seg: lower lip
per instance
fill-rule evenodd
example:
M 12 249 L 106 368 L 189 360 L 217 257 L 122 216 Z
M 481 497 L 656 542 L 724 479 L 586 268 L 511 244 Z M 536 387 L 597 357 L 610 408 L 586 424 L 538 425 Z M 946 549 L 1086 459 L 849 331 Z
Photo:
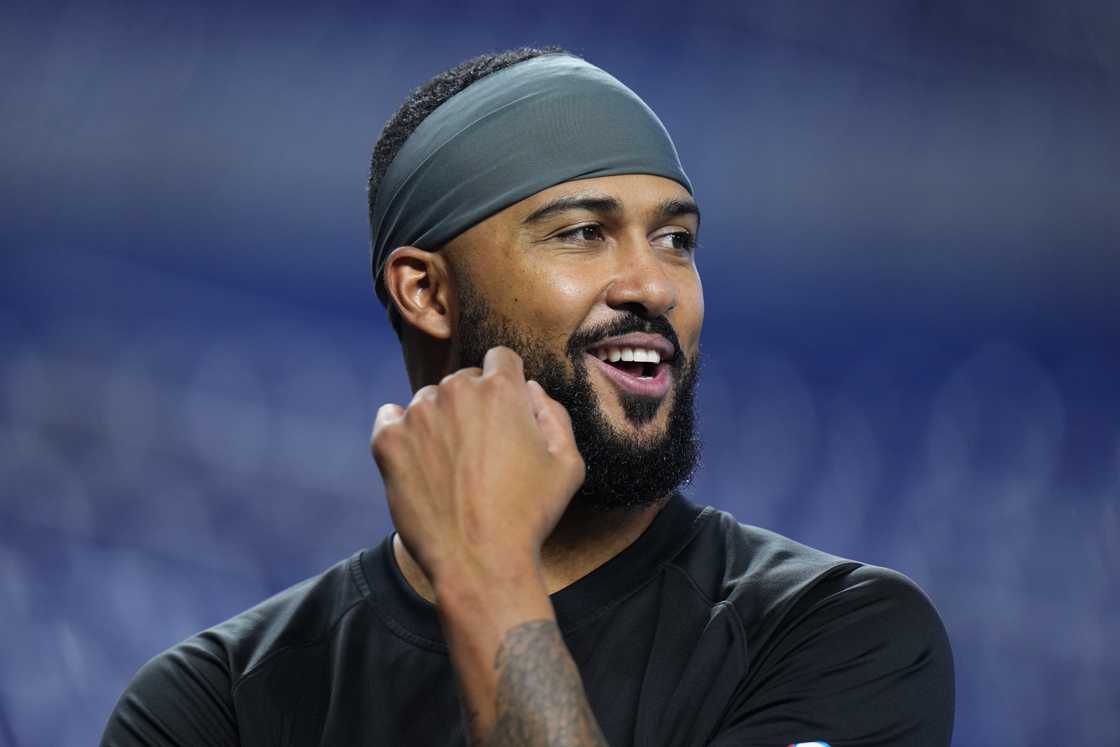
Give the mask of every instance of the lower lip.
M 662 398 L 667 394 L 670 384 L 670 367 L 667 362 L 659 363 L 655 375 L 648 378 L 642 378 L 630 375 L 591 354 L 587 355 L 605 376 L 626 393 L 641 396 L 656 398 Z

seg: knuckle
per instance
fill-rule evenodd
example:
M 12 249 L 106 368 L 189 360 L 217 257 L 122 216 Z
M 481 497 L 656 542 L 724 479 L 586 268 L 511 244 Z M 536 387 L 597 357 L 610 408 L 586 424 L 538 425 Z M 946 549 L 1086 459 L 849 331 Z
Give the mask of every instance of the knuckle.
M 577 451 L 573 449 L 574 455 L 569 457 L 569 467 L 574 477 L 581 482 L 586 478 L 586 465 L 584 461 Z
M 550 400 L 546 405 L 555 416 L 570 425 L 571 421 L 571 416 L 567 408 L 560 403 L 554 400 Z
M 415 392 L 412 402 L 406 411 L 406 418 L 409 412 L 413 412 L 418 406 L 422 409 L 426 405 L 434 404 L 438 400 L 439 388 L 437 385 L 426 385 Z
M 388 424 L 381 427 L 371 435 L 370 446 L 371 453 L 375 456 L 383 456 L 390 450 L 396 440 L 399 429 L 396 424 Z
M 510 395 L 514 390 L 515 380 L 506 373 L 500 373 L 483 381 L 482 385 L 487 397 L 502 399 Z
M 474 367 L 470 367 L 460 369 L 444 376 L 441 380 L 439 385 L 442 390 L 455 389 L 464 387 L 481 374 L 481 369 Z
M 515 350 L 503 345 L 492 347 L 488 354 L 493 356 L 503 367 L 511 367 L 519 368 L 524 364 L 521 357 Z

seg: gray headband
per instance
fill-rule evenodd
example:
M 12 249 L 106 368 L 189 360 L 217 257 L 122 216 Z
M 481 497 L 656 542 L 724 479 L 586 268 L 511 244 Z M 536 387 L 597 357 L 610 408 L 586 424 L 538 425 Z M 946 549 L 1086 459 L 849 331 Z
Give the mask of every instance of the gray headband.
M 526 60 L 484 77 L 438 106 L 410 135 L 382 178 L 371 214 L 372 268 L 376 293 L 384 305 L 388 299 L 380 278 L 387 258 L 395 248 L 408 245 L 432 251 L 493 214 L 548 187 L 570 180 L 624 174 L 653 174 L 674 180 L 693 192 L 670 137 L 655 113 L 631 90 L 603 70 L 569 55 L 551 54 Z

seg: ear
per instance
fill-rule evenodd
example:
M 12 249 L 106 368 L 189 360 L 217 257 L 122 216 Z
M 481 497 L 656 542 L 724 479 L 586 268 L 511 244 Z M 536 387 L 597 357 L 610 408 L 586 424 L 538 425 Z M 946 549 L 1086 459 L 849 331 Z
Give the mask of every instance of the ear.
M 424 250 L 410 246 L 395 248 L 384 265 L 382 281 L 387 293 L 399 311 L 403 321 L 432 337 L 439 339 L 449 339 L 451 332 L 451 323 L 448 300 L 450 289 L 449 276 L 445 259 L 439 253 Z

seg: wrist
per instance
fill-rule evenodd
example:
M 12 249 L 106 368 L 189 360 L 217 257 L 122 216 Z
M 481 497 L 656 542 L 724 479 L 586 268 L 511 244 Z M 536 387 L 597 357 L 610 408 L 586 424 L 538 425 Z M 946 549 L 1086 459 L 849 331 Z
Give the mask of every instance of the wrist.
M 443 556 L 433 564 L 428 575 L 433 589 L 438 593 L 442 588 L 446 593 L 461 590 L 471 593 L 484 594 L 488 592 L 499 594 L 506 590 L 520 591 L 538 581 L 543 584 L 543 573 L 538 552 L 502 550 L 495 552 L 471 548 Z
M 491 622 L 500 626 L 516 624 L 529 620 L 555 617 L 542 573 L 538 562 L 509 562 L 497 570 L 464 564 L 439 574 L 433 581 L 437 609 L 445 621 L 466 615 L 477 620 L 481 614 L 492 618 Z

